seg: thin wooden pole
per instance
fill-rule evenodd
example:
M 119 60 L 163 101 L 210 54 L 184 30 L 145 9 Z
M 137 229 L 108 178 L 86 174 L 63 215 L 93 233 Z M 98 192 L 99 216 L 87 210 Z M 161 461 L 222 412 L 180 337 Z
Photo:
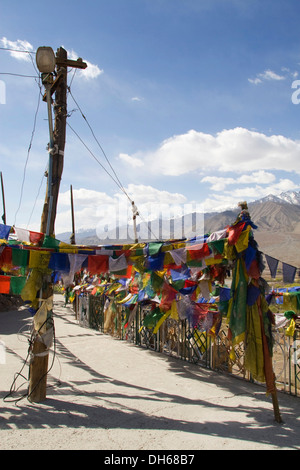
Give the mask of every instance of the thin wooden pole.
M 57 70 L 60 76 L 60 79 L 55 92 L 55 121 L 53 135 L 50 127 L 50 147 L 48 181 L 46 196 L 41 221 L 41 232 L 50 237 L 54 235 L 54 230 L 57 207 L 57 203 L 61 178 L 63 170 L 66 127 L 67 103 L 67 67 L 57 66 Z M 31 351 L 32 357 L 29 373 L 29 392 L 28 397 L 29 401 L 38 403 L 43 402 L 46 398 L 46 394 L 49 350 L 43 341 L 41 333 L 44 333 L 53 328 L 53 312 L 51 306 L 47 313 L 47 321 L 42 332 L 34 330 L 33 337 L 33 342 Z M 39 293 L 42 302 L 48 302 L 53 296 L 53 285 L 47 273 L 43 277 L 43 288 Z M 50 89 L 46 88 L 49 119 L 49 126 L 52 126 L 51 110 L 50 103 Z M 67 60 L 67 52 L 62 48 L 58 48 L 56 58 Z
M 280 412 L 278 400 L 277 393 L 276 385 L 275 388 L 274 392 L 272 392 L 272 401 L 273 405 L 274 415 L 276 422 L 281 423 L 283 423 Z M 275 383 L 275 378 L 274 381 Z
M 52 165 L 51 170 L 48 175 L 48 184 L 44 206 L 41 221 L 41 233 L 46 233 L 51 236 L 54 234 L 55 230 L 54 230 L 57 206 L 58 197 L 64 162 L 64 155 L 66 131 L 67 105 L 67 67 L 57 66 L 57 72 L 60 78 L 56 88 L 55 97 L 55 121 L 53 135 L 53 148 L 48 149 L 52 152 L 50 160 Z M 62 48 L 57 49 L 56 61 L 67 60 L 67 52 Z
M 5 199 L 4 190 L 3 177 L 2 172 L 0 172 L 1 178 L 1 186 L 2 194 L 3 208 L 3 212 L 2 219 L 5 226 L 6 224 L 6 216 Z
M 75 239 L 75 224 L 74 209 L 73 194 L 72 185 L 70 185 L 70 189 L 71 203 L 71 208 L 72 226 L 72 233 L 70 239 L 70 243 L 74 245 L 76 244 Z

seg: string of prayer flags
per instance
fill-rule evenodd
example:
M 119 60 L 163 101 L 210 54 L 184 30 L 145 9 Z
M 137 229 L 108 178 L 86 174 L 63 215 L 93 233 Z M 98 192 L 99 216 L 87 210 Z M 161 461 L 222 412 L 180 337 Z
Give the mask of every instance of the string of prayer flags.
M 20 295 L 26 283 L 26 277 L 24 276 L 16 276 L 0 275 L 0 294 Z
M 293 283 L 295 278 L 296 270 L 297 268 L 288 264 L 284 263 L 282 263 L 283 269 L 283 282 L 286 283 Z
M 23 268 L 24 270 L 27 268 L 29 259 L 29 254 L 30 254 L 29 250 L 20 248 L 12 248 L 12 264 L 13 266 Z
M 88 256 L 88 271 L 92 274 L 96 274 L 107 273 L 109 269 L 109 257 L 104 255 L 90 255 L 92 256 Z
M 7 270 L 4 268 L 12 266 L 12 247 L 6 246 L 2 247 L 1 246 L 0 259 L 0 269 L 4 271 Z
M 38 244 L 40 242 L 44 239 L 44 234 L 39 232 L 30 231 L 25 229 L 19 228 L 14 227 L 14 230 L 18 240 L 19 240 L 26 243 Z
M 271 277 L 274 278 L 276 277 L 277 269 L 279 261 L 279 260 L 276 259 L 268 255 L 265 255 L 266 260 L 271 274 Z
M 113 258 L 111 255 L 109 258 L 109 271 L 113 273 L 115 272 L 117 273 L 120 271 L 126 271 L 127 269 L 128 264 L 126 259 L 125 254 L 123 254 L 117 258 Z
M 7 240 L 8 240 L 9 235 L 11 230 L 11 226 L 2 224 L 0 224 L 0 239 Z
M 9 294 L 10 292 L 10 276 L 1 275 L 0 278 L 0 294 Z
M 186 247 L 183 248 L 179 248 L 171 251 L 170 253 L 176 265 L 180 266 L 181 264 L 185 264 L 187 259 Z
M 67 253 L 52 253 L 50 259 L 48 267 L 53 271 L 56 272 L 61 272 L 68 273 L 70 270 L 70 264 L 69 257 Z

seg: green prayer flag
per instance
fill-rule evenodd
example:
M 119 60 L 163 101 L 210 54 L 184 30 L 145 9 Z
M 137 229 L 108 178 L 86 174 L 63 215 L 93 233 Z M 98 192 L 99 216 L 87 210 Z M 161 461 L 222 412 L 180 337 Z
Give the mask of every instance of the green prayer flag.
M 29 250 L 18 248 L 12 248 L 12 262 L 13 266 L 19 268 L 20 270 L 20 274 L 24 276 L 25 274 L 26 276 L 26 271 L 28 266 L 29 258 L 29 254 L 30 254 Z
M 219 254 L 223 254 L 224 249 L 225 239 L 222 239 L 214 241 L 208 243 L 208 245 L 213 251 L 218 253 Z
M 159 292 L 161 289 L 164 282 L 164 278 L 156 274 L 154 270 L 151 274 L 150 279 L 151 286 L 154 292 Z
M 228 316 L 229 320 L 229 328 L 231 332 L 233 344 L 236 344 L 244 339 L 244 335 L 246 330 L 247 312 L 247 290 L 248 286 L 247 279 L 247 275 L 245 271 L 244 262 L 242 259 L 239 259 L 233 271 L 233 275 L 231 291 L 231 298 L 229 302 Z
M 12 262 L 13 266 L 18 267 L 26 267 L 28 266 L 29 254 L 29 250 L 16 248 L 12 248 Z
M 20 295 L 25 285 L 26 281 L 26 277 L 24 276 L 11 276 L 10 285 L 10 293 L 13 295 Z
M 49 236 L 45 235 L 45 236 L 42 247 L 43 246 L 45 248 L 58 248 L 60 244 L 60 241 L 51 236 Z
M 149 255 L 151 256 L 155 255 L 159 253 L 161 248 L 163 245 L 163 243 L 157 242 L 153 242 L 149 243 Z

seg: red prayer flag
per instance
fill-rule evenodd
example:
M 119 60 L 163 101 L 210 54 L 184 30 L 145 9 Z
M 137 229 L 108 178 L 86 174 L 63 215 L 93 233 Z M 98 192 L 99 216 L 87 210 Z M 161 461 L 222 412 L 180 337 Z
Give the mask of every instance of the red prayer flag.
M 30 242 L 36 244 L 43 240 L 45 234 L 38 232 L 29 231 L 29 238 Z
M 88 270 L 90 274 L 94 274 L 107 273 L 109 268 L 109 258 L 108 256 L 100 255 L 92 255 L 88 256 Z
M 5 266 L 3 265 L 8 265 L 8 266 L 12 265 L 12 247 L 5 246 L 2 251 L 0 255 L 0 267 Z
M 190 256 L 190 259 L 194 260 L 198 260 L 208 256 L 210 255 L 210 251 L 209 247 L 207 243 L 203 243 L 203 245 L 200 249 L 196 249 L 188 248 L 187 250 Z
M 230 227 L 229 226 L 228 233 L 229 231 L 228 237 L 228 241 L 229 245 L 234 245 L 238 240 L 245 226 L 245 222 L 240 222 L 238 223 Z
M 1 277 L 0 275 L 0 293 L 3 294 L 9 294 L 10 292 L 10 276 L 6 276 L 2 275 Z

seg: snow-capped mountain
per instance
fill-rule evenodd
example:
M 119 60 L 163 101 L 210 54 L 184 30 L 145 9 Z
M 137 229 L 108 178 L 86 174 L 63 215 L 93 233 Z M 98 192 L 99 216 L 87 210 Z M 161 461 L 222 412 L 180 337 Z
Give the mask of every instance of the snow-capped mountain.
M 276 196 L 271 194 L 265 197 L 255 201 L 255 203 L 262 203 L 270 201 L 273 202 L 277 202 L 281 203 L 284 202 L 295 205 L 300 205 L 300 191 L 285 191 L 287 192 L 282 192 L 281 194 Z

